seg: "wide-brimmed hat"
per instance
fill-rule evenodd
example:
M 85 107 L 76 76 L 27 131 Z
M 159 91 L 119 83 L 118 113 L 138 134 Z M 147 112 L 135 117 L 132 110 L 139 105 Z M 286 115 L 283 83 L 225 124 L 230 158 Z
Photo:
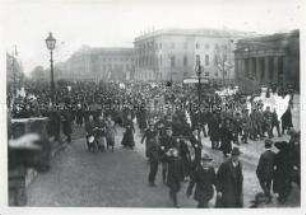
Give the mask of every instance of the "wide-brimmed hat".
M 271 139 L 267 139 L 266 141 L 265 139 L 265 148 L 271 148 L 273 144 L 273 141 Z
M 205 153 L 201 156 L 201 160 L 208 161 L 212 161 L 213 159 L 206 153 Z
M 288 147 L 288 143 L 285 141 L 279 141 L 275 142 L 274 146 L 278 149 L 280 149 L 278 150 L 284 149 Z
M 241 155 L 242 153 L 238 147 L 234 147 L 231 153 L 231 155 Z

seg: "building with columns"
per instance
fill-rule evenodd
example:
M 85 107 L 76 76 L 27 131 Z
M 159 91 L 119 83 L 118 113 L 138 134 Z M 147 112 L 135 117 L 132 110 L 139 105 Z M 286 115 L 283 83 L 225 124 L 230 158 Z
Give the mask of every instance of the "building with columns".
M 266 36 L 244 39 L 239 40 L 235 52 L 235 71 L 237 78 L 242 85 L 245 84 L 249 85 L 250 82 L 256 85 L 274 83 L 281 85 L 293 84 L 297 89 L 299 86 L 299 31 L 295 30 L 288 33 L 280 33 Z
M 145 81 L 181 81 L 184 79 L 195 75 L 195 60 L 197 55 L 200 56 L 202 68 L 204 69 L 203 76 L 208 79 L 235 79 L 234 66 L 234 55 L 235 43 L 238 39 L 245 38 L 250 35 L 249 33 L 227 30 L 203 29 L 167 29 L 165 30 L 160 30 L 145 34 L 135 38 L 134 46 L 135 50 L 135 79 Z

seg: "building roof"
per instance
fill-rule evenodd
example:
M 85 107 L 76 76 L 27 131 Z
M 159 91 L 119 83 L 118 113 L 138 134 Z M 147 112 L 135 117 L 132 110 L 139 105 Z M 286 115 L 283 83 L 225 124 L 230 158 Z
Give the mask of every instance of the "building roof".
M 110 53 L 119 54 L 117 53 L 122 53 L 122 54 L 134 52 L 134 48 L 132 47 L 133 48 L 112 47 L 110 48 L 92 48 L 88 51 L 90 51 L 90 53 L 95 54 Z
M 95 47 L 93 48 L 89 47 L 85 47 L 87 48 L 82 47 L 82 48 L 75 52 L 69 57 L 68 61 L 73 58 L 76 57 L 80 57 L 88 54 L 91 55 L 91 54 L 98 55 L 104 54 L 111 55 L 128 55 L 133 54 L 134 50 L 134 48 L 118 47 L 111 47 L 107 48 L 101 47 Z
M 299 37 L 299 30 L 292 30 L 292 31 L 284 33 L 276 33 L 274 34 L 261 36 L 245 38 L 238 41 L 240 42 L 254 42 L 258 41 L 263 42 L 273 42 L 279 40 L 287 39 L 293 37 Z
M 154 36 L 157 37 L 162 35 L 166 35 L 187 36 L 197 36 L 209 37 L 230 38 L 243 38 L 256 35 L 258 35 L 253 32 L 244 32 L 235 30 L 227 29 L 221 29 L 223 30 L 217 29 L 206 28 L 198 29 L 185 29 L 174 28 L 170 29 L 163 29 L 147 33 L 143 35 L 139 36 L 135 38 L 135 42 L 141 40 L 150 38 Z
M 242 39 L 238 40 L 236 52 L 238 52 L 247 48 L 254 50 L 257 49 L 269 49 L 280 50 L 286 47 L 290 46 L 290 45 L 289 41 L 293 39 L 292 38 L 296 37 L 297 39 L 299 36 L 299 30 L 295 30 L 285 33 L 277 33 L 258 37 L 254 37 Z

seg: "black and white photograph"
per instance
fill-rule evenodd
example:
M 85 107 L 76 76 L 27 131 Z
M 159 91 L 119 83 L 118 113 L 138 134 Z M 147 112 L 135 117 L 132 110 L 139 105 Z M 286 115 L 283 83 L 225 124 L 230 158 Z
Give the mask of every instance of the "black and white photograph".
M 6 65 L 1 82 L 6 87 L 5 104 L 1 104 L 5 113 L 7 142 L 1 143 L 7 146 L 7 180 L 7 207 L 41 207 L 150 208 L 179 210 L 189 208 L 199 209 L 252 208 L 265 209 L 302 208 L 301 186 L 301 93 L 303 84 L 301 80 L 300 45 L 302 1 L 279 0 L 263 1 L 230 0 L 178 1 L 99 0 L 91 1 L 74 0 L 73 1 L 8 1 L 0 12 L 2 21 Z

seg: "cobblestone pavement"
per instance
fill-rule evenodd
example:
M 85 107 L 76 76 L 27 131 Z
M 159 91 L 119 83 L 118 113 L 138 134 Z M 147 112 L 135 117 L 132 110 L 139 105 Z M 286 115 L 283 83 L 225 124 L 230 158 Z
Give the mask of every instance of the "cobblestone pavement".
M 71 207 L 80 206 L 84 207 L 88 206 L 103 207 L 170 207 L 171 204 L 168 198 L 168 190 L 166 186 L 162 184 L 160 170 L 157 177 L 157 187 L 153 188 L 149 187 L 147 182 L 148 166 L 144 156 L 144 146 L 140 144 L 140 135 L 137 130 L 136 136 L 136 146 L 135 150 L 129 150 L 121 148 L 120 143 L 123 129 L 118 128 L 117 144 L 114 153 L 110 151 L 102 153 L 94 154 L 90 153 L 85 150 L 85 140 L 82 136 L 82 129 L 76 129 L 75 134 L 74 141 L 52 161 L 52 167 L 49 172 L 38 176 L 29 187 L 27 192 L 28 196 L 28 206 L 66 206 Z M 264 150 L 264 144 L 262 140 L 239 146 L 243 153 L 241 157 L 243 166 L 244 182 L 244 207 L 250 206 L 250 201 L 253 200 L 256 193 L 261 191 L 255 173 L 256 166 L 259 158 L 260 153 Z M 211 150 L 209 139 L 203 137 L 204 150 L 213 157 L 213 165 L 217 168 L 223 160 L 222 152 Z M 188 199 L 185 195 L 187 183 L 183 183 L 182 189 L 179 194 L 179 200 L 181 207 L 196 207 L 196 202 L 192 198 Z M 282 207 L 294 207 L 299 206 L 300 198 L 300 191 L 294 184 L 289 201 Z M 294 110 L 293 115 L 295 127 L 299 127 L 297 120 L 299 117 L 299 110 Z M 280 207 L 274 197 L 273 202 L 266 207 Z M 211 202 L 212 207 L 215 200 L 215 196 Z M 282 139 L 289 139 L 285 135 Z

